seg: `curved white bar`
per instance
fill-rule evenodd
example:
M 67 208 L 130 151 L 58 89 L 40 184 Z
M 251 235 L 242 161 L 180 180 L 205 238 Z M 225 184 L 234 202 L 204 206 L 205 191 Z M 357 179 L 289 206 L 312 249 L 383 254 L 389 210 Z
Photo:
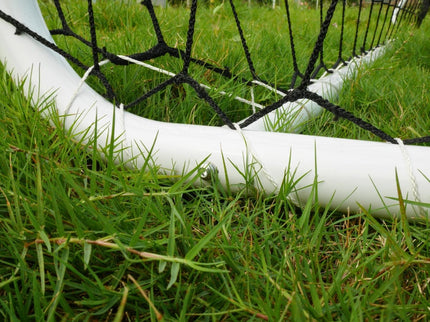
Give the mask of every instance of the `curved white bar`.
M 392 24 L 395 24 L 397 22 L 397 18 L 400 11 L 404 6 L 406 4 L 407 0 L 400 0 L 400 2 L 398 3 L 393 11 L 393 13 L 391 19 Z
M 305 122 L 314 117 L 318 116 L 322 112 L 322 108 L 315 102 L 305 99 L 300 99 L 295 102 L 289 102 L 246 127 L 246 130 L 263 131 L 292 132 L 297 133 L 301 131 Z M 342 88 L 344 81 L 353 77 L 358 68 L 366 66 L 381 56 L 385 52 L 385 47 L 380 46 L 362 56 L 357 58 L 355 57 L 349 61 L 347 65 L 335 70 L 308 86 L 308 90 L 317 94 L 331 101 L 337 98 L 339 93 Z
M 226 185 L 226 175 L 232 188 L 245 182 L 239 171 L 254 171 L 256 177 L 254 181 L 257 188 L 266 192 L 278 192 L 286 173 L 295 173 L 295 179 L 303 177 L 296 186 L 296 192 L 289 196 L 301 205 L 307 201 L 316 175 L 318 182 L 318 200 L 321 205 L 329 205 L 342 211 L 360 211 L 357 202 L 366 208 L 372 208 L 373 213 L 383 216 L 389 215 L 383 207 L 389 205 L 393 215 L 398 213 L 397 202 L 389 198 L 397 196 L 395 173 L 396 168 L 404 197 L 412 200 L 414 195 L 409 172 L 409 164 L 405 162 L 400 147 L 392 144 L 278 133 L 251 131 L 243 131 L 247 142 L 246 146 L 241 133 L 225 128 L 165 123 L 150 120 L 125 112 L 126 133 L 121 138 L 124 146 L 129 146 L 128 152 L 121 155 L 127 160 L 134 156 L 133 166 L 142 166 L 148 156 L 146 152 L 154 146 L 151 157 L 154 163 L 169 171 L 181 174 L 194 168 L 204 160 L 217 168 L 220 182 Z M 39 98 L 56 92 L 54 97 L 59 116 L 63 115 L 66 128 L 73 127 L 77 136 L 93 128 L 96 120 L 100 145 L 109 145 L 114 115 L 114 107 L 84 83 L 69 110 L 67 106 L 81 80 L 62 57 L 48 49 L 27 35 L 15 35 L 15 29 L 9 24 L 0 20 L 0 58 L 17 81 L 26 78 L 27 92 L 40 93 Z M 26 24 L 39 34 L 52 41 L 38 8 L 37 1 L 21 0 L 1 0 L 0 9 Z M 423 175 L 430 177 L 429 148 L 409 146 L 407 150 L 414 168 L 413 172 L 423 201 L 430 202 L 430 184 Z M 120 137 L 123 131 L 121 114 L 117 108 L 115 112 L 116 137 Z M 419 211 L 408 205 L 407 212 L 410 219 L 416 217 Z M 251 155 L 259 160 L 253 161 Z M 92 140 L 89 134 L 86 139 Z M 377 192 L 382 196 L 382 201 Z

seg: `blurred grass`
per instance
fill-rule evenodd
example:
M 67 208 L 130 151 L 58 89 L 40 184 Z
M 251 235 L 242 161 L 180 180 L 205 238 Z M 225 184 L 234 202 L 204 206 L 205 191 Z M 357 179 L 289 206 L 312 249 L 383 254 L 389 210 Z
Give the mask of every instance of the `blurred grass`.
M 22 85 L 13 83 L 1 67 L 0 96 L 0 318 L 8 321 L 59 320 L 182 320 L 225 321 L 281 320 L 426 320 L 429 314 L 430 228 L 427 224 L 409 223 L 402 220 L 376 220 L 364 210 L 362 214 L 341 214 L 320 207 L 310 198 L 304 209 L 297 209 L 286 197 L 294 186 L 294 182 L 286 182 L 279 195 L 248 198 L 212 188 L 195 188 L 189 183 L 199 170 L 181 179 L 158 174 L 157 169 L 145 167 L 138 171 L 132 171 L 114 162 L 106 149 L 107 160 L 102 160 L 101 153 L 77 142 L 69 132 L 64 132 L 55 117 L 49 122 L 41 116 L 49 102 L 32 103 L 22 95 Z M 375 108 L 382 126 L 409 136 L 414 132 L 428 134 L 428 87 L 429 63 L 428 20 L 422 28 L 399 39 L 387 57 L 360 74 L 345 87 L 339 103 L 372 118 L 368 109 Z M 138 30 L 143 25 L 136 23 L 139 11 L 126 12 L 124 4 L 116 6 L 117 16 L 104 9 L 110 2 L 98 1 L 111 37 L 119 41 L 121 49 L 145 38 Z M 340 121 L 333 125 L 331 116 L 324 115 L 306 130 L 322 135 L 357 136 L 366 137 L 366 133 L 350 129 Z M 133 89 L 132 81 L 148 82 L 137 69 L 129 67 L 113 81 L 124 85 L 124 98 Z M 175 26 L 186 23 L 184 8 L 170 8 L 158 11 L 174 34 Z M 249 16 L 258 31 L 258 12 L 267 15 L 263 22 L 278 25 L 278 20 L 268 18 L 279 13 L 264 7 L 253 7 Z M 240 70 L 244 64 L 239 57 L 227 58 L 233 50 L 221 48 L 214 53 Z M 163 95 L 163 111 L 174 121 L 180 121 L 171 110 L 171 104 Z M 128 39 L 111 34 L 125 26 L 132 28 Z M 275 42 L 280 36 L 269 28 L 269 33 Z M 280 48 L 269 42 L 262 50 Z M 85 19 L 76 12 L 76 25 Z M 205 13 L 210 17 L 214 9 L 209 7 Z M 390 108 L 383 111 L 382 102 Z M 161 59 L 157 64 L 168 64 Z M 247 7 L 241 7 L 243 16 Z

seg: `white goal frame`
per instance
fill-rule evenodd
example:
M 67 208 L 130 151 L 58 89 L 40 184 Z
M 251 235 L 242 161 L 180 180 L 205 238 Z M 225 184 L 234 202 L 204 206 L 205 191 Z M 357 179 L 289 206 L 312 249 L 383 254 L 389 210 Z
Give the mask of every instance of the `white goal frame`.
M 236 131 L 223 127 L 216 127 L 166 123 L 142 118 L 114 106 L 84 83 L 63 57 L 44 46 L 26 34 L 16 35 L 14 26 L 0 19 L 0 59 L 17 82 L 25 81 L 25 94 L 36 102 L 50 96 L 55 102 L 56 112 L 62 119 L 66 129 L 72 128 L 75 135 L 87 142 L 93 141 L 95 124 L 97 124 L 97 142 L 102 146 L 108 146 L 113 136 L 123 149 L 118 155 L 132 167 L 141 167 L 149 159 L 164 172 L 184 174 L 200 166 L 204 173 L 198 182 L 203 185 L 212 184 L 208 174 L 216 175 L 220 183 L 239 190 L 246 183 L 243 173 L 252 173 L 254 188 L 267 193 L 279 193 L 285 179 L 293 175 L 298 181 L 289 197 L 299 205 L 304 205 L 314 192 L 312 186 L 318 181 L 317 197 L 319 204 L 347 212 L 360 212 L 360 205 L 378 216 L 398 215 L 399 211 L 396 181 L 397 176 L 404 198 L 411 200 L 430 200 L 430 148 L 418 146 L 404 146 L 400 140 L 398 145 L 385 143 L 284 133 L 264 132 L 258 122 L 251 128 Z M 36 0 L 1 0 L 0 9 L 49 41 L 54 42 L 44 21 Z M 356 68 L 366 64 L 382 52 L 372 54 L 358 59 L 329 76 L 332 80 L 321 79 L 312 91 L 320 91 L 323 96 L 336 95 L 344 79 L 353 75 Z M 408 205 L 406 211 L 410 219 L 418 218 L 420 214 L 419 207 Z M 297 104 L 284 105 L 284 109 L 294 109 Z

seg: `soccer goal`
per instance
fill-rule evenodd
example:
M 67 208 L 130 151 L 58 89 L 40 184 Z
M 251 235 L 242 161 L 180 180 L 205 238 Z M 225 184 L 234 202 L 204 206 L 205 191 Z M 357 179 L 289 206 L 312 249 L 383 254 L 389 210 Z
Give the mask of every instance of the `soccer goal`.
M 427 145 L 430 137 L 400 138 L 391 136 L 375 125 L 336 104 L 343 84 L 385 54 L 399 32 L 421 23 L 427 9 L 426 2 L 411 0 L 364 1 L 352 2 L 344 0 L 320 1 L 309 10 L 307 2 L 284 1 L 275 10 L 282 10 L 278 43 L 279 59 L 268 58 L 259 48 L 266 46 L 258 31 L 243 23 L 247 10 L 247 1 L 215 1 L 209 11 L 214 15 L 222 9 L 224 14 L 210 31 L 201 30 L 199 24 L 208 17 L 199 17 L 201 7 L 210 6 L 207 2 L 193 0 L 185 18 L 178 16 L 177 25 L 185 24 L 184 33 L 178 34 L 172 25 L 164 25 L 164 8 L 155 8 L 150 0 L 141 1 L 142 21 L 131 21 L 126 9 L 135 10 L 136 2 L 117 1 L 125 24 L 145 24 L 147 33 L 142 38 L 155 40 L 150 44 L 144 44 L 139 52 L 126 52 L 135 38 L 132 26 L 127 34 L 118 35 L 118 45 L 103 45 L 100 29 L 109 24 L 109 18 L 96 8 L 109 1 L 69 1 L 3 0 L 0 4 L 0 59 L 17 82 L 25 81 L 24 91 L 34 100 L 54 100 L 55 111 L 44 111 L 48 117 L 59 117 L 67 130 L 71 130 L 82 142 L 96 142 L 100 147 L 113 146 L 117 156 L 131 167 L 140 167 L 149 163 L 165 172 L 183 175 L 197 169 L 200 177 L 196 182 L 202 185 L 220 184 L 232 190 L 250 189 L 268 193 L 284 193 L 284 185 L 294 185 L 289 197 L 300 206 L 313 197 L 322 205 L 346 212 L 358 212 L 364 208 L 378 216 L 399 215 L 399 199 L 407 204 L 406 211 L 409 218 L 425 216 L 427 212 L 421 205 L 430 200 L 430 149 Z M 351 125 L 370 132 L 377 140 L 370 141 L 301 134 L 306 124 L 324 111 L 349 121 Z M 169 113 L 162 113 L 158 119 L 149 119 L 148 109 L 163 111 L 166 106 L 184 116 L 182 121 L 171 123 Z M 73 21 L 69 7 L 75 7 L 85 8 L 78 20 L 85 21 L 86 33 L 75 31 L 80 22 Z M 109 75 L 118 66 L 126 69 L 122 83 L 111 81 Z M 151 76 L 143 80 L 131 72 L 130 66 L 146 70 Z M 128 88 L 138 88 L 135 98 L 124 101 L 122 94 Z M 213 45 L 219 48 L 217 57 L 210 56 Z M 202 116 L 195 122 L 195 110 L 200 110 Z M 302 49 L 301 43 L 311 44 L 309 51 Z M 69 39 L 84 49 L 73 49 Z M 223 33 L 224 26 L 234 26 Z M 48 27 L 45 22 L 53 15 Z

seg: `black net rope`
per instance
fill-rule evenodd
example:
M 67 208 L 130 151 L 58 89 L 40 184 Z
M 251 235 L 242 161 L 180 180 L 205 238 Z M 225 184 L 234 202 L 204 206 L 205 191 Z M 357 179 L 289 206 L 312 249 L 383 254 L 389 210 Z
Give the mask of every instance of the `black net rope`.
M 221 109 L 205 88 L 198 83 L 189 73 L 189 68 L 191 63 L 201 66 L 226 78 L 233 79 L 253 87 L 255 81 L 272 86 L 285 95 L 280 99 L 258 111 L 239 124 L 240 128 L 244 128 L 288 102 L 292 102 L 302 99 L 309 99 L 336 116 L 334 118 L 343 118 L 368 131 L 385 141 L 397 144 L 395 139 L 373 125 L 355 116 L 350 112 L 307 89 L 321 69 L 329 72 L 340 65 L 346 65 L 349 59 L 345 59 L 343 51 L 345 11 L 346 0 L 331 0 L 324 17 L 323 1 L 320 1 L 320 32 L 304 72 L 300 71 L 295 50 L 293 27 L 291 20 L 288 0 L 285 0 L 286 13 L 291 52 L 291 62 L 294 70 L 289 90 L 277 87 L 259 76 L 254 64 L 240 19 L 233 0 L 228 0 L 231 9 L 252 79 L 247 79 L 232 73 L 228 67 L 218 67 L 206 61 L 192 57 L 191 53 L 194 43 L 194 35 L 198 5 L 198 0 L 193 0 L 191 4 L 185 50 L 172 47 L 167 44 L 164 37 L 155 11 L 151 0 L 145 0 L 140 3 L 145 6 L 151 19 L 154 32 L 157 39 L 157 44 L 145 51 L 131 54 L 127 56 L 138 61 L 145 61 L 166 55 L 181 59 L 183 64 L 180 72 L 134 100 L 124 105 L 125 109 L 129 109 L 157 93 L 174 84 L 187 84 L 193 88 L 199 98 L 203 100 L 209 105 L 228 127 L 235 129 L 234 124 Z M 423 17 L 428 10 L 428 0 L 423 0 L 422 5 L 417 1 L 407 2 L 406 6 L 400 6 L 400 0 L 372 0 L 362 43 L 357 54 L 357 47 L 362 26 L 361 19 L 363 0 L 360 0 L 351 57 L 357 57 L 379 46 L 389 39 L 403 21 L 410 23 L 415 18 L 417 25 L 421 24 Z M 52 35 L 62 35 L 72 37 L 91 49 L 93 64 L 90 74 L 98 78 L 104 86 L 106 92 L 104 96 L 111 100 L 116 101 L 115 92 L 106 77 L 100 69 L 100 61 L 107 59 L 117 65 L 128 65 L 130 62 L 109 51 L 106 47 L 100 48 L 97 41 L 97 33 L 94 20 L 93 1 L 88 0 L 89 40 L 77 34 L 70 28 L 59 0 L 53 0 L 61 23 L 61 28 L 50 30 Z M 340 1 L 342 20 L 337 61 L 329 69 L 324 60 L 324 41 L 326 37 L 335 11 Z M 24 23 L 17 20 L 0 10 L 0 18 L 13 25 L 16 29 L 16 35 L 24 33 L 32 37 L 45 46 L 53 50 L 64 57 L 76 66 L 86 71 L 90 68 L 78 59 L 28 28 Z M 403 140 L 404 144 L 418 144 L 430 142 L 430 136 Z M 390 23 L 390 8 L 400 8 L 395 25 Z M 376 24 L 371 35 L 370 20 L 377 10 Z M 296 86 L 298 78 L 301 82 Z M 367 38 L 371 38 L 370 45 Z

